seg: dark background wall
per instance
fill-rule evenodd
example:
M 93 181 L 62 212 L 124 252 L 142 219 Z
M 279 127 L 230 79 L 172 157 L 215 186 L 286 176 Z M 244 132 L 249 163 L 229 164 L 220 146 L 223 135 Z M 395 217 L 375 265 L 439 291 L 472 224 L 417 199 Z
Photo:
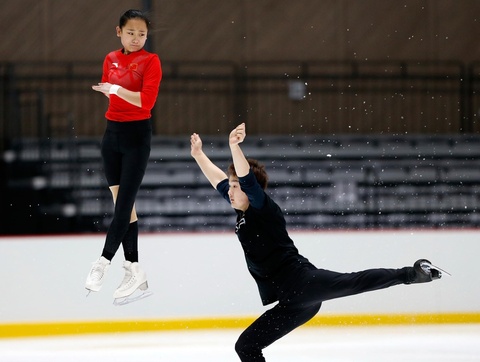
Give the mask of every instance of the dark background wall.
M 478 226 L 479 185 L 478 146 L 480 95 L 480 57 L 478 44 L 480 0 L 175 0 L 81 0 L 1 0 L 0 7 L 1 40 L 0 45 L 0 150 L 7 150 L 0 166 L 0 220 L 0 233 L 42 233 L 105 230 L 112 205 L 102 175 L 98 142 L 103 132 L 107 100 L 90 89 L 100 78 L 104 54 L 121 46 L 114 29 L 122 12 L 130 8 L 150 9 L 155 29 L 150 32 L 148 46 L 162 58 L 164 76 L 152 119 L 156 137 L 147 179 L 136 201 L 144 230 L 224 227 L 223 210 L 213 205 L 201 187 L 208 187 L 189 155 L 188 135 L 194 132 L 217 137 L 210 142 L 220 149 L 225 136 L 240 119 L 246 122 L 253 142 L 252 154 L 272 166 L 272 184 L 295 226 L 319 228 L 337 227 L 430 226 Z
M 155 0 L 149 1 L 99 0 L 66 1 L 62 0 L 3 0 L 0 6 L 0 20 L 4 35 L 0 44 L 0 61 L 82 61 L 101 60 L 107 51 L 120 46 L 114 28 L 122 12 L 129 8 L 143 8 L 151 4 L 151 15 L 155 29 L 150 35 L 152 49 L 165 60 L 226 60 L 240 62 L 263 60 L 379 60 L 393 59 L 422 60 L 459 60 L 467 62 L 480 59 L 480 50 L 478 45 L 480 2 L 476 0 L 322 0 Z

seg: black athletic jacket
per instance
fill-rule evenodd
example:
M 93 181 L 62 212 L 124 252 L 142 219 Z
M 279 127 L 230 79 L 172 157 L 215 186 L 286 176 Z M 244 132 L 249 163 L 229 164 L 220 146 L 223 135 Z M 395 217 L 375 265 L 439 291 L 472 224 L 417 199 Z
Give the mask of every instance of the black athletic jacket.
M 282 294 L 288 291 L 289 286 L 294 282 L 298 271 L 305 267 L 309 268 L 313 266 L 306 258 L 300 255 L 286 229 L 286 223 L 281 209 L 264 191 L 258 183 L 251 169 L 247 176 L 239 178 L 240 188 L 247 194 L 250 204 L 245 213 L 237 209 L 236 233 L 244 252 L 248 269 L 258 286 L 263 305 L 272 303 L 280 299 Z M 217 185 L 218 192 L 229 202 L 228 192 L 229 186 L 227 178 Z

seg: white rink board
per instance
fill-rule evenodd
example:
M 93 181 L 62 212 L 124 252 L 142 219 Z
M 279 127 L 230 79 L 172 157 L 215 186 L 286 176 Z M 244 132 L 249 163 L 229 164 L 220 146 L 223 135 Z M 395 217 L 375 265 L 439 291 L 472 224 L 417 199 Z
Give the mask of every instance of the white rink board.
M 150 289 L 154 292 L 153 296 L 126 306 L 113 306 L 113 292 L 123 278 L 123 252 L 121 248 L 114 259 L 103 289 L 87 298 L 84 283 L 92 262 L 97 258 L 103 247 L 104 234 L 27 237 L 0 237 L 0 245 L 2 285 L 4 292 L 0 302 L 0 323 L 152 319 L 172 319 L 249 316 L 255 316 L 264 311 L 254 282 L 247 271 L 240 245 L 233 233 L 186 233 L 141 234 L 139 238 L 140 250 L 140 263 L 147 272 Z M 430 313 L 434 314 L 447 313 L 480 312 L 480 284 L 476 275 L 480 245 L 480 231 L 471 230 L 429 231 L 407 231 L 336 232 L 292 232 L 291 235 L 301 253 L 319 267 L 343 272 L 354 271 L 375 267 L 401 267 L 412 264 L 417 258 L 427 258 L 453 275 L 432 283 L 407 286 L 397 286 L 384 290 L 325 302 L 320 313 L 337 315 L 341 314 Z

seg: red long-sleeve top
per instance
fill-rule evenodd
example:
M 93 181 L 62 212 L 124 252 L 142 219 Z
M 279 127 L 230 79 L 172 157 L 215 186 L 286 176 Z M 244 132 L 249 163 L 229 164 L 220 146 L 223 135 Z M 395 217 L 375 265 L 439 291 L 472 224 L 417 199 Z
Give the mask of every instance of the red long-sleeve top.
M 106 82 L 119 85 L 128 90 L 135 92 L 140 92 L 141 98 L 141 107 L 138 107 L 128 102 L 113 94 L 110 95 L 109 106 L 105 115 L 108 120 L 122 122 L 135 121 L 149 119 L 151 116 L 151 111 L 156 101 L 162 76 L 162 71 L 159 56 L 153 53 L 150 53 L 143 49 L 139 51 L 130 53 L 126 56 L 121 49 L 109 53 L 105 58 L 103 65 L 103 69 L 102 82 Z

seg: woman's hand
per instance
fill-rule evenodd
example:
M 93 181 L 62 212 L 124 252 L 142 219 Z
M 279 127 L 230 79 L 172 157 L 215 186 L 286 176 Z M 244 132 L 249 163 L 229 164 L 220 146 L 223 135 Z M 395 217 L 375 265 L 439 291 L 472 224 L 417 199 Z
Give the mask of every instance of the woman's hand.
M 237 145 L 243 142 L 246 136 L 246 128 L 245 123 L 241 123 L 241 124 L 236 127 L 236 128 L 232 130 L 229 136 L 229 144 L 230 146 Z
M 110 93 L 110 89 L 112 86 L 112 84 L 108 83 L 98 83 L 98 85 L 93 85 L 92 88 L 94 90 L 102 93 L 108 97 L 109 97 Z
M 190 143 L 191 141 L 191 156 L 195 158 L 195 157 L 199 155 L 203 152 L 202 149 L 202 141 L 200 137 L 197 133 L 193 133 L 191 136 Z

